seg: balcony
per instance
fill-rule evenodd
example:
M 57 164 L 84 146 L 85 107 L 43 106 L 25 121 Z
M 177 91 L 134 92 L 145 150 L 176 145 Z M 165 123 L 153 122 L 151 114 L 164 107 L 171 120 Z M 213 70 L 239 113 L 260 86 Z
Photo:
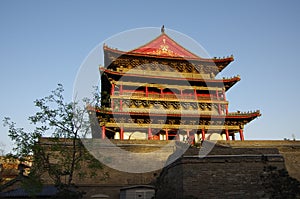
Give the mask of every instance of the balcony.
M 196 98 L 194 94 L 174 94 L 162 93 L 164 94 L 156 93 L 149 93 L 147 97 L 147 94 L 143 92 L 128 93 L 130 92 L 124 92 L 120 95 L 121 94 L 117 91 L 116 91 L 113 96 L 126 97 L 135 99 L 138 98 L 159 99 L 174 100 L 196 100 Z M 199 95 L 201 94 L 197 95 L 197 100 L 206 101 L 225 101 L 225 99 L 220 97 L 218 98 L 214 95 L 208 95 L 210 94 L 204 95 Z

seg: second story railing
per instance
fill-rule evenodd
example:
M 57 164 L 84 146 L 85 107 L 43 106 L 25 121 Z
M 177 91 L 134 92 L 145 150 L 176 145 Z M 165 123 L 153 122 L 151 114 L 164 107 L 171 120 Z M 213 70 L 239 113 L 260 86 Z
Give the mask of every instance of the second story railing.
M 185 100 L 196 99 L 196 96 L 193 94 L 171 94 L 165 93 L 161 94 L 155 93 L 150 93 L 147 95 L 146 93 L 138 92 L 133 93 L 125 92 L 124 91 L 121 95 L 117 90 L 114 94 L 114 96 L 126 96 L 134 98 L 144 98 L 163 99 L 183 99 Z M 215 95 L 208 95 L 210 94 L 205 95 L 197 94 L 197 100 L 220 100 L 222 101 L 226 100 L 222 97 L 219 97 L 219 98 Z

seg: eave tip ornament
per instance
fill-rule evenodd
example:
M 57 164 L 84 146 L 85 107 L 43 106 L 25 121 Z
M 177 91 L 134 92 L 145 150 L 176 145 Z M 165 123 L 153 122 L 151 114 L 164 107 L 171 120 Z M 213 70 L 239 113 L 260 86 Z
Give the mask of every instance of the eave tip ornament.
M 161 28 L 161 33 L 165 33 L 165 28 L 163 24 Z

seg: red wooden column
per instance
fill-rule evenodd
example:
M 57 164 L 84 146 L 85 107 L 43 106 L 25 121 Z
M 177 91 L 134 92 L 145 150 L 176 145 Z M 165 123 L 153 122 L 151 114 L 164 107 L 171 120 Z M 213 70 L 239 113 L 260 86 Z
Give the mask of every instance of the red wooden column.
M 166 140 L 168 140 L 168 129 L 165 129 Z
M 120 111 L 124 110 L 123 109 L 123 101 L 121 97 L 120 102 Z M 120 95 L 123 95 L 123 86 L 121 83 L 120 88 Z
M 218 104 L 218 112 L 220 116 L 221 114 L 221 106 L 219 102 Z M 216 91 L 216 95 L 218 102 L 219 100 L 219 94 L 217 89 Z
M 240 129 L 239 131 L 240 135 L 240 138 L 243 142 L 244 140 L 244 138 L 243 129 Z
M 226 96 L 225 89 L 222 90 L 224 101 L 226 101 Z
M 121 83 L 120 85 L 119 92 L 121 96 L 123 93 L 123 85 Z
M 114 96 L 115 86 L 115 84 L 112 84 L 111 91 L 111 96 Z M 114 107 L 114 101 L 111 97 L 111 108 L 113 111 Z
M 163 88 L 159 89 L 161 90 L 161 97 L 164 97 L 163 90 Z
M 146 84 L 145 88 L 145 92 L 147 98 L 148 96 L 148 86 Z
M 122 126 L 120 129 L 120 140 L 123 140 L 124 138 L 124 128 Z
M 191 136 L 190 132 L 193 130 L 186 130 L 187 136 L 187 140 L 186 141 L 190 144 L 194 144 L 194 139 L 195 137 L 193 133 Z
M 223 96 L 225 102 L 226 100 L 226 96 L 225 89 L 223 89 L 222 93 L 223 91 Z M 226 111 L 226 115 L 228 115 L 228 105 L 226 103 L 225 107 Z
M 111 109 L 114 110 L 114 101 L 115 100 L 111 99 Z
M 106 135 L 105 133 L 106 129 L 105 126 L 102 126 L 102 139 L 105 139 Z
M 195 144 L 195 137 L 194 133 L 190 136 L 189 140 L 191 145 L 192 143 L 192 145 Z
M 226 140 L 230 140 L 229 135 L 228 129 L 226 127 L 225 132 L 226 136 Z
M 186 130 L 187 136 L 188 139 L 190 132 L 190 130 Z
M 202 141 L 206 140 L 205 139 L 205 131 L 203 127 L 201 132 L 202 134 Z
M 121 83 L 120 88 L 120 92 L 119 90 L 121 96 L 122 94 L 123 96 L 123 85 Z M 122 111 L 122 99 L 120 99 L 120 111 Z
M 151 140 L 152 138 L 152 130 L 150 126 L 148 129 L 148 140 Z
M 114 96 L 115 86 L 115 84 L 112 84 L 111 89 L 111 96 Z
M 197 95 L 197 90 L 195 88 L 194 91 L 195 99 L 198 100 Z
M 122 99 L 120 99 L 120 111 L 122 111 L 122 105 L 123 107 L 122 103 Z

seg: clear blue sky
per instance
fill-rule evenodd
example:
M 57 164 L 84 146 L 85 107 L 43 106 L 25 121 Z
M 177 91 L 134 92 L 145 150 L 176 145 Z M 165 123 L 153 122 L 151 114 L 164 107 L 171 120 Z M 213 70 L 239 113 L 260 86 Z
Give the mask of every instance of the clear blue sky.
M 95 46 L 110 36 L 129 29 L 144 27 L 159 27 L 163 24 L 168 28 L 184 33 L 197 41 L 213 56 L 221 57 L 233 54 L 236 59 L 222 72 L 222 76 L 229 77 L 239 74 L 242 80 L 227 93 L 230 111 L 240 110 L 244 111 L 260 109 L 262 113 L 261 117 L 248 124 L 245 130 L 245 139 L 276 139 L 291 138 L 293 133 L 300 140 L 299 114 L 300 110 L 299 50 L 300 42 L 300 1 L 255 0 L 251 1 L 212 1 L 108 1 L 67 1 L 50 0 L 46 1 L 32 0 L 21 1 L 11 0 L 0 0 L 0 84 L 1 92 L 0 115 L 1 120 L 6 116 L 11 117 L 19 126 L 27 128 L 28 124 L 27 117 L 36 111 L 33 105 L 34 100 L 48 95 L 50 91 L 56 88 L 57 83 L 61 83 L 65 86 L 67 100 L 71 100 L 74 81 L 78 70 L 84 59 Z M 0 142 L 5 143 L 7 149 L 11 148 L 6 129 L 0 125 Z

